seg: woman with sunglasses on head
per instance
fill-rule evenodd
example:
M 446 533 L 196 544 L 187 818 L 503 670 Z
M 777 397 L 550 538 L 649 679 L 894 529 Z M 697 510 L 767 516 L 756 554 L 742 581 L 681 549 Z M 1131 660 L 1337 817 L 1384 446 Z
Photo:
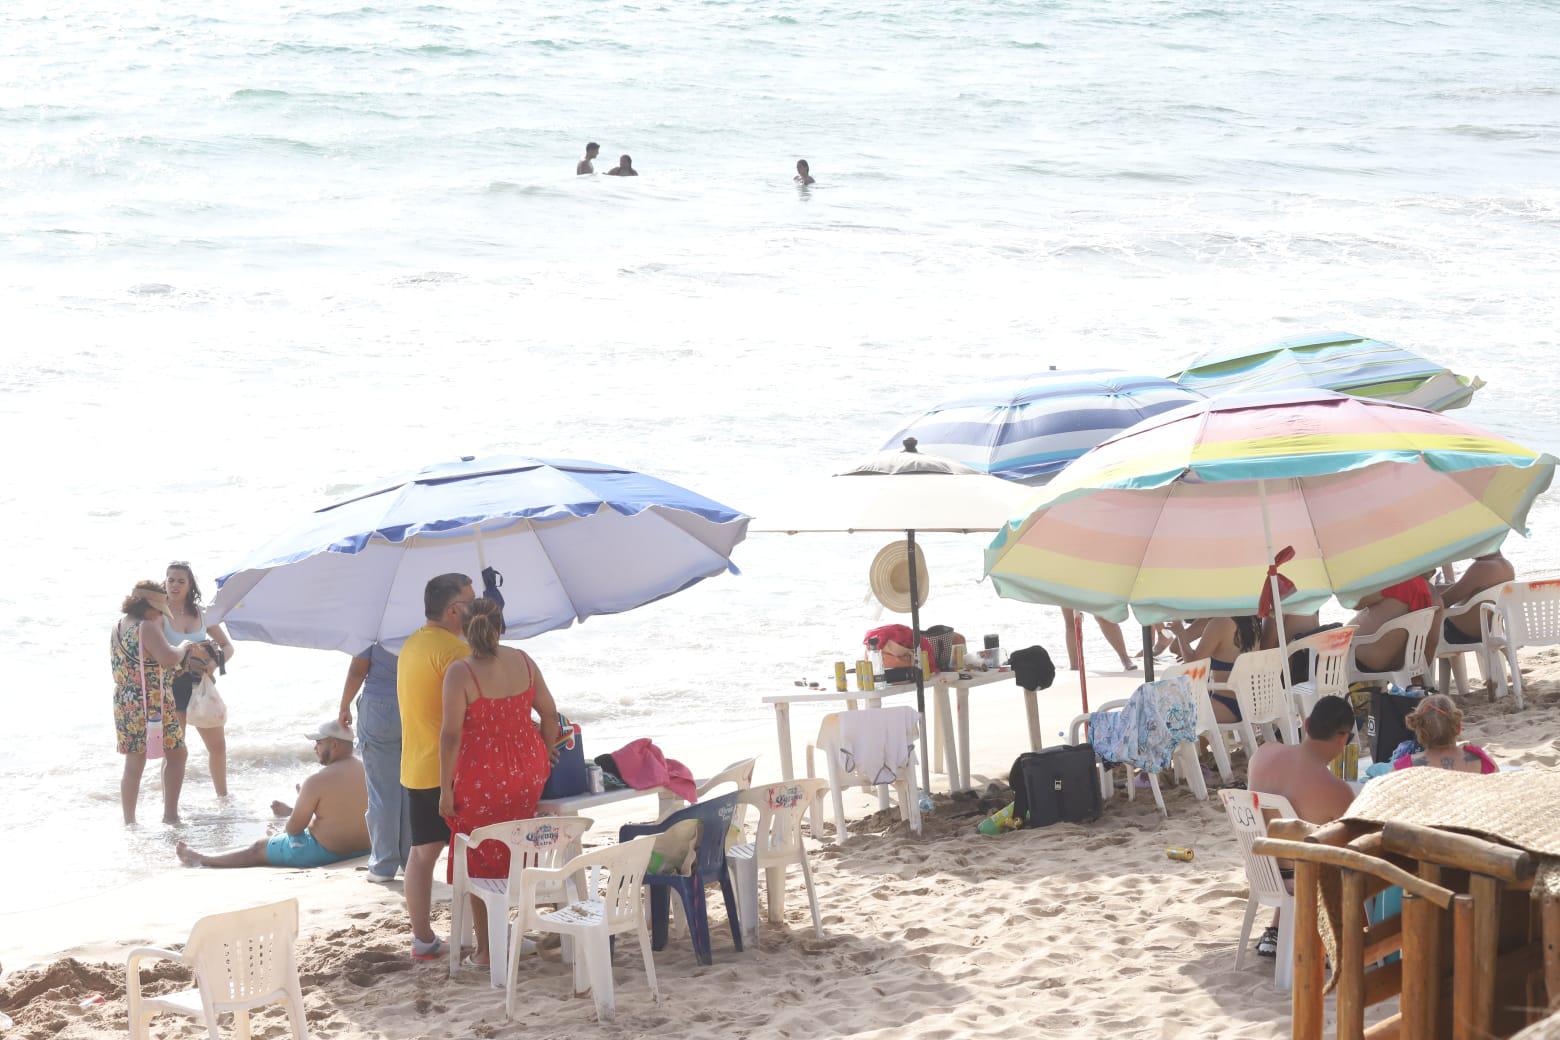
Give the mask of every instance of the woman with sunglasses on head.
M 209 641 L 216 646 L 218 666 L 225 666 L 233 657 L 233 646 L 220 624 L 206 626 L 201 603 L 201 592 L 188 561 L 174 561 L 166 568 L 167 611 L 163 624 L 164 636 L 168 644 L 173 647 Z M 224 725 L 211 727 L 195 727 L 208 751 L 209 769 L 216 794 L 221 798 L 227 795 L 227 761 Z M 176 711 L 182 727 L 186 719 L 189 696 L 185 688 L 181 686 L 182 703 L 176 703 Z
M 118 752 L 125 757 L 121 786 L 121 799 L 125 824 L 135 823 L 140 784 L 148 755 L 148 736 L 150 730 L 154 759 L 161 757 L 165 823 L 178 824 L 178 804 L 187 759 L 182 720 L 176 712 L 171 691 L 171 675 L 183 655 L 168 644 L 163 632 L 166 592 L 163 584 L 145 579 L 137 583 L 121 605 L 122 614 L 111 634 L 110 657 L 115 690 L 113 700 Z

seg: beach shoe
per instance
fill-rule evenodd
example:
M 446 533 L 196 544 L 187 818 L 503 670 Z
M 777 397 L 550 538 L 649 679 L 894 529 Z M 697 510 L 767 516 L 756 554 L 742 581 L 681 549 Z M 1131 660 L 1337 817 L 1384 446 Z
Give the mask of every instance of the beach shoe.
M 429 962 L 441 960 L 448 956 L 448 947 L 447 943 L 436 937 L 431 942 L 425 943 L 414 938 L 413 943 L 412 957 L 414 961 Z
M 370 871 L 366 872 L 366 878 L 369 882 L 377 884 L 389 884 L 394 883 L 397 879 L 395 873 L 387 876 Z
M 1255 949 L 1258 956 L 1276 958 L 1277 953 L 1279 929 L 1276 925 L 1266 928 L 1255 944 Z

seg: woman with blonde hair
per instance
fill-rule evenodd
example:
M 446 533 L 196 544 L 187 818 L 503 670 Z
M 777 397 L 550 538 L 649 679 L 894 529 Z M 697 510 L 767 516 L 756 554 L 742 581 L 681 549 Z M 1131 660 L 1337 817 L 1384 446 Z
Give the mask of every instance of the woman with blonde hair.
M 170 645 L 176 647 L 210 641 L 216 647 L 218 667 L 223 669 L 232 659 L 235 649 L 220 625 L 206 625 L 201 602 L 201 592 L 189 563 L 185 561 L 173 561 L 166 569 L 167 611 L 163 625 L 164 635 Z M 216 794 L 221 798 L 227 795 L 227 758 L 224 724 L 195 727 L 207 749 L 210 774 Z M 176 711 L 181 725 L 187 725 L 188 691 L 181 696 L 176 690 Z
M 448 880 L 454 882 L 454 834 L 469 833 L 479 826 L 535 817 L 542 789 L 549 774 L 559 731 L 558 713 L 544 678 L 528 653 L 498 643 L 504 629 L 501 605 L 493 600 L 481 597 L 473 601 L 463 631 L 472 654 L 452 664 L 445 673 L 440 748 L 440 814 L 447 819 L 452 836 Z M 500 843 L 486 843 L 467 852 L 469 878 L 506 878 L 509 871 L 509 850 Z M 471 913 L 477 938 L 472 962 L 487 965 L 490 947 L 485 914 L 473 895 Z M 532 716 L 533 709 L 540 718 L 540 729 Z
M 1499 767 L 1482 748 L 1474 744 L 1460 743 L 1463 714 L 1451 697 L 1443 694 L 1428 695 L 1406 718 L 1406 723 L 1424 750 L 1417 753 L 1400 755 L 1393 763 L 1394 769 L 1425 766 L 1471 773 L 1487 774 L 1497 772 Z
M 154 580 L 138 581 L 121 605 L 121 616 L 111 632 L 110 659 L 114 683 L 113 703 L 118 752 L 125 757 L 120 792 L 125 824 L 135 823 L 140 784 L 147 758 L 162 758 L 163 822 L 178 824 L 178 805 L 187 759 L 182 720 L 174 702 L 171 686 L 172 670 L 181 663 L 181 650 L 169 645 L 162 628 L 167 596 L 164 586 Z

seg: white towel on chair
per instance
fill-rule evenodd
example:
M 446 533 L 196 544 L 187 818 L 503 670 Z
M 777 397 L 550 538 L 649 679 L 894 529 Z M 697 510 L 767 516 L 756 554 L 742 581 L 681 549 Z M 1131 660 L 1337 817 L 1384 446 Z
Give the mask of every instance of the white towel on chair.
M 892 783 L 901 771 L 911 764 L 917 733 L 917 712 L 908 707 L 846 711 L 839 716 L 842 764 L 847 771 L 856 773 L 872 784 Z

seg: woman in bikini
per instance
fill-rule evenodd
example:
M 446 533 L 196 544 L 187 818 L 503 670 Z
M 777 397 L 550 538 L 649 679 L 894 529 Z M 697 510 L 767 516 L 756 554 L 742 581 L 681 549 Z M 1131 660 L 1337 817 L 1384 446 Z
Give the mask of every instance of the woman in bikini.
M 448 881 L 454 883 L 454 834 L 468 834 L 482 825 L 533 818 L 549 772 L 560 727 L 555 704 L 538 668 L 527 653 L 498 644 L 503 631 L 502 607 L 492 599 L 475 599 L 465 623 L 465 636 L 472 655 L 452 664 L 445 673 L 440 748 L 440 813 L 447 819 L 452 836 Z M 509 871 L 509 849 L 491 841 L 466 853 L 469 878 L 507 878 Z M 477 939 L 472 962 L 486 966 L 490 957 L 486 915 L 473 895 L 471 913 Z M 540 728 L 532 716 L 533 708 L 540 717 Z
M 1449 696 L 1442 694 L 1427 696 L 1406 718 L 1406 723 L 1424 750 L 1417 753 L 1400 755 L 1393 763 L 1394 770 L 1422 766 L 1479 774 L 1497 773 L 1498 766 L 1482 747 L 1469 743 L 1459 743 L 1462 727 L 1463 713 Z
M 1176 650 L 1186 662 L 1208 658 L 1210 662 L 1210 682 L 1226 682 L 1238 655 L 1259 648 L 1262 636 L 1262 621 L 1253 615 L 1208 619 L 1196 644 L 1192 646 L 1181 621 L 1171 622 L 1171 629 L 1176 641 Z M 1233 723 L 1241 720 L 1238 702 L 1233 695 L 1209 692 L 1215 716 L 1221 722 Z
M 172 647 L 209 641 L 217 648 L 219 666 L 223 666 L 233 658 L 234 647 L 220 624 L 207 626 L 203 615 L 200 590 L 189 563 L 175 560 L 166 567 L 167 611 L 163 624 L 164 638 Z M 195 727 L 207 749 L 210 773 L 217 797 L 227 797 L 227 762 L 224 725 L 213 727 Z M 182 685 L 176 696 L 176 712 L 181 725 L 185 724 L 190 692 Z

